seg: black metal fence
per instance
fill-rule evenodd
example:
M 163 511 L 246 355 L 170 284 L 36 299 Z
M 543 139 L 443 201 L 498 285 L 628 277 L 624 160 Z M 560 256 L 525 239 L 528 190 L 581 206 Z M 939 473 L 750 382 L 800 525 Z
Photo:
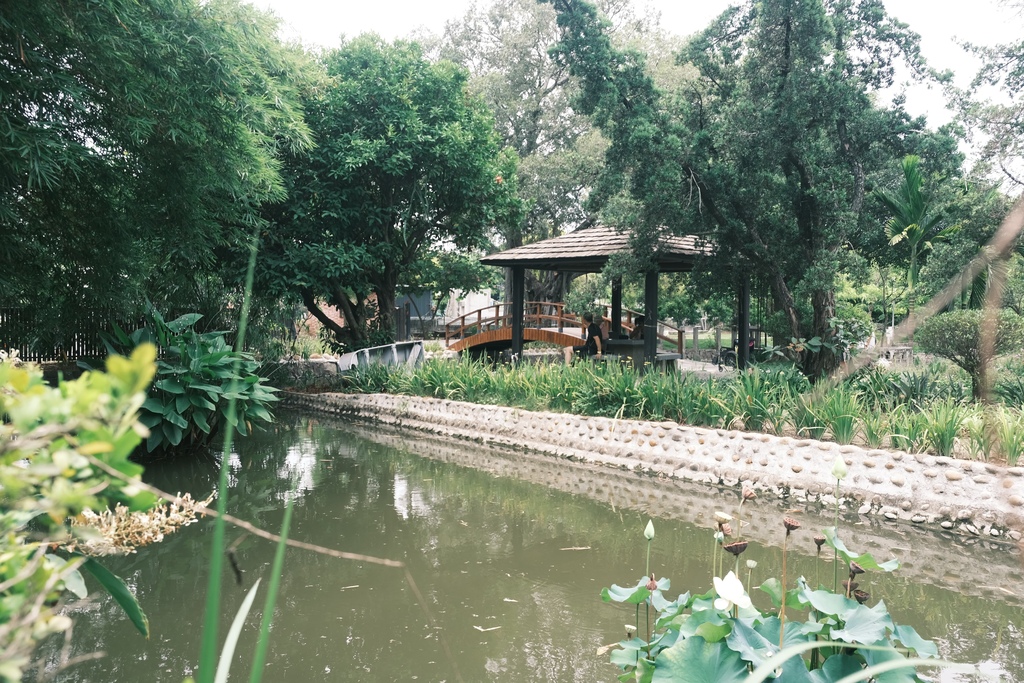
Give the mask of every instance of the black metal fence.
M 62 328 L 59 321 L 39 320 L 44 314 L 29 308 L 12 307 L 8 308 L 0 307 L 0 350 L 17 350 L 20 360 L 35 362 L 59 362 L 76 361 L 83 358 L 105 357 L 107 353 L 99 333 L 111 331 L 114 318 L 112 311 L 100 309 L 78 311 L 70 326 L 74 329 Z M 39 330 L 57 329 L 56 334 L 40 336 Z

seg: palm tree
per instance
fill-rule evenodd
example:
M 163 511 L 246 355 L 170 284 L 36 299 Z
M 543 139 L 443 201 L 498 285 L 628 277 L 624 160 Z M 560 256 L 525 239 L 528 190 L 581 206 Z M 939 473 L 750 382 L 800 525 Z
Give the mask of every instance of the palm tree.
M 876 190 L 875 195 L 893 215 L 885 224 L 891 246 L 905 240 L 910 248 L 910 255 L 908 271 L 908 313 L 912 314 L 914 291 L 919 275 L 923 255 L 932 248 L 933 243 L 946 241 L 960 229 L 959 225 L 939 228 L 943 215 L 943 208 L 934 205 L 930 196 L 922 191 L 923 181 L 919 168 L 920 158 L 914 155 L 907 155 L 902 162 L 904 177 L 903 182 L 896 191 Z

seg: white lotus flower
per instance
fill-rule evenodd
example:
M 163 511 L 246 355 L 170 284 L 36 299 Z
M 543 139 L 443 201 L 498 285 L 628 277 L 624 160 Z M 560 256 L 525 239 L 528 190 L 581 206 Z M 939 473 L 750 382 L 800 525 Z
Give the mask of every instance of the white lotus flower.
M 655 536 L 655 532 L 652 520 L 649 520 L 644 532 L 645 538 L 649 541 L 653 540 Z
M 734 605 L 742 609 L 750 608 L 752 603 L 741 581 L 731 570 L 724 579 L 714 576 L 713 580 L 715 591 L 718 596 L 714 602 L 714 607 L 719 610 L 726 611 L 730 610 Z

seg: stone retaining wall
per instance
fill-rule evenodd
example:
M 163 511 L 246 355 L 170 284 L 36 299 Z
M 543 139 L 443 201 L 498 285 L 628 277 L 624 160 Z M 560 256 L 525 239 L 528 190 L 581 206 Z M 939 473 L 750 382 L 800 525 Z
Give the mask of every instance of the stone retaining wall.
M 329 394 L 308 395 L 289 393 L 286 400 L 293 405 L 413 428 L 440 435 L 527 449 L 541 453 L 699 483 L 731 487 L 742 484 L 772 495 L 828 505 L 834 504 L 832 465 L 837 454 L 843 457 L 850 472 L 842 484 L 841 495 L 858 513 L 920 524 L 935 524 L 971 535 L 1020 540 L 1024 525 L 1024 469 L 897 451 L 874 450 L 819 441 L 728 430 L 703 429 L 673 423 L 577 416 L 409 396 Z

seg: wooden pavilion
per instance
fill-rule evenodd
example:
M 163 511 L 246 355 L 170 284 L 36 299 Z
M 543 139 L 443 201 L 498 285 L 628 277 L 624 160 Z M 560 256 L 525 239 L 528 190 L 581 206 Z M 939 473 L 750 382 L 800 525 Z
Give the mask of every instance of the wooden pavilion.
M 610 226 L 595 226 L 574 231 L 565 235 L 513 248 L 481 259 L 481 264 L 511 268 L 511 291 L 512 353 L 520 358 L 523 347 L 523 319 L 525 295 L 525 269 L 580 273 L 596 273 L 602 270 L 612 255 L 630 250 L 629 234 Z M 698 258 L 711 254 L 711 248 L 695 236 L 664 235 L 659 240 L 654 259 L 657 269 L 646 273 L 644 292 L 645 325 L 643 354 L 645 362 L 653 365 L 657 352 L 658 275 L 662 272 L 691 272 Z M 612 282 L 610 338 L 616 339 L 621 335 L 622 295 L 621 279 Z M 749 330 L 749 285 L 744 282 L 739 295 L 739 330 Z M 748 358 L 747 344 L 740 344 L 738 365 L 745 368 Z

